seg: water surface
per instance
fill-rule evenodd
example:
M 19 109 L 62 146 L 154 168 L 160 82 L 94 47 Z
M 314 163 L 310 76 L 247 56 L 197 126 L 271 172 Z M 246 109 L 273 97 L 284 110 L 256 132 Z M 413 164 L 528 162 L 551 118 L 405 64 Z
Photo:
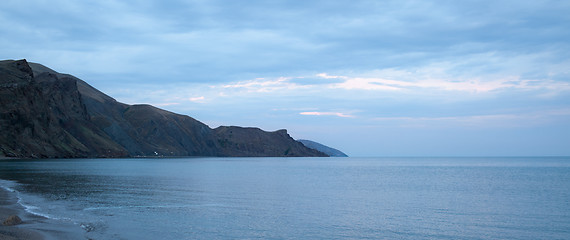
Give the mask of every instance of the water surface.
M 570 158 L 175 158 L 171 159 L 136 159 L 12 160 L 0 161 L 0 178 L 6 180 L 0 183 L 18 191 L 23 203 L 31 211 L 62 221 L 70 221 L 82 225 L 88 231 L 87 236 L 96 239 L 570 239 Z

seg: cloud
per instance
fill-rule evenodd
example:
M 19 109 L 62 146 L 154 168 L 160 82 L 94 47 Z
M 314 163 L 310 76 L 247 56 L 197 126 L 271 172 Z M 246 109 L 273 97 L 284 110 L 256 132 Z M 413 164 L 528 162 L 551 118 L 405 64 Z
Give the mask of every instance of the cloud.
M 203 96 L 199 96 L 201 97 L 192 97 L 188 99 L 189 101 L 196 102 L 201 102 L 206 99 L 205 98 L 204 96 Z
M 362 77 L 340 76 L 331 76 L 325 73 L 315 75 L 325 79 L 342 79 L 342 82 L 329 85 L 330 88 L 336 88 L 348 90 L 366 90 L 399 91 L 406 90 L 413 91 L 436 90 L 482 93 L 508 89 L 531 90 L 570 91 L 570 83 L 563 81 L 557 81 L 546 79 L 541 79 L 537 80 L 531 79 L 521 79 L 520 76 L 502 76 L 496 77 L 492 76 L 484 80 L 480 77 L 475 77 L 467 78 L 450 76 L 440 69 L 423 68 L 418 70 L 413 74 L 405 71 L 396 71 L 389 69 L 373 72 L 373 74 L 380 75 L 380 77 Z M 393 79 L 384 79 L 381 75 L 390 75 Z
M 354 118 L 354 116 L 352 115 L 347 114 L 339 112 L 302 112 L 298 113 L 301 115 L 318 116 L 335 116 L 345 118 Z
M 330 76 L 325 73 L 315 75 L 326 79 L 343 79 L 343 82 L 332 84 L 328 86 L 331 88 L 339 88 L 349 90 L 357 89 L 360 90 L 400 90 L 402 89 L 393 85 L 406 85 L 406 82 L 386 80 L 385 79 L 359 78 L 353 78 L 345 76 Z
M 154 103 L 150 105 L 152 105 L 160 107 L 164 107 L 169 106 L 178 105 L 181 103 L 172 102 L 169 102 L 165 103 Z
M 294 83 L 290 81 L 291 77 L 280 77 L 275 79 L 259 78 L 252 80 L 240 81 L 232 83 L 213 86 L 215 88 L 228 89 L 232 89 L 245 90 L 248 92 L 266 93 L 287 90 L 295 90 L 309 87 Z
M 257 78 L 250 80 L 231 82 L 226 84 L 212 85 L 212 88 L 231 90 L 244 91 L 251 93 L 279 93 L 294 92 L 301 95 L 304 90 L 308 94 L 315 92 L 324 93 L 335 89 L 349 92 L 355 90 L 378 91 L 389 92 L 424 93 L 428 91 L 483 93 L 520 90 L 525 91 L 542 91 L 541 96 L 548 96 L 548 92 L 570 91 L 570 83 L 563 81 L 557 81 L 546 79 L 522 79 L 518 76 L 490 76 L 485 79 L 481 77 L 466 78 L 447 75 L 444 70 L 425 68 L 417 70 L 413 73 L 406 71 L 389 69 L 377 70 L 360 74 L 364 76 L 352 76 L 330 75 L 326 73 L 321 73 L 311 76 L 304 76 L 269 78 Z M 306 81 L 297 81 L 297 79 L 309 79 L 313 77 L 322 79 L 326 82 Z
M 273 78 L 281 76 L 308 76 L 312 73 L 323 72 L 351 77 L 350 81 L 335 87 L 348 89 L 401 90 L 401 85 L 386 83 L 385 79 L 402 80 L 397 78 L 369 79 L 355 79 L 358 74 L 375 70 L 396 69 L 407 71 L 440 63 L 452 63 L 442 69 L 455 79 L 463 72 L 470 73 L 460 79 L 468 79 L 497 70 L 504 76 L 521 76 L 527 73 L 546 75 L 547 68 L 560 63 L 568 50 L 567 37 L 568 22 L 566 18 L 568 5 L 562 2 L 509 4 L 486 1 L 479 3 L 436 3 L 429 1 L 391 1 L 380 3 L 369 1 L 330 1 L 268 3 L 260 0 L 237 4 L 230 1 L 172 1 L 167 4 L 151 0 L 134 4 L 128 1 L 73 2 L 58 0 L 48 2 L 32 0 L 25 3 L 9 0 L 0 12 L 0 35 L 12 37 L 0 39 L 2 55 L 8 58 L 15 56 L 28 57 L 52 66 L 55 61 L 60 69 L 71 69 L 83 74 L 106 73 L 105 78 L 115 77 L 117 73 L 125 74 L 142 72 L 148 69 L 158 69 L 168 73 L 170 81 L 200 82 L 204 83 L 219 82 L 229 83 L 260 76 Z M 137 81 L 154 82 L 160 74 L 145 73 L 136 77 Z M 568 64 L 562 64 L 556 72 L 568 69 Z M 97 14 L 85 14 L 86 9 Z
M 494 127 L 525 127 L 548 124 L 554 121 L 567 121 L 570 116 L 570 108 L 561 108 L 562 109 L 539 110 L 541 111 L 514 113 L 479 115 L 452 116 L 434 117 L 378 117 L 372 118 L 373 121 L 382 122 L 390 122 L 399 124 L 403 126 L 428 127 L 439 126 L 449 127 L 458 126 L 463 126 L 483 128 Z
M 544 80 L 524 80 L 519 77 L 508 77 L 495 79 L 491 76 L 487 79 L 476 78 L 470 79 L 454 79 L 437 69 L 423 69 L 413 72 L 391 69 L 377 70 L 352 76 L 346 75 L 335 75 L 324 73 L 304 76 L 268 77 L 257 77 L 247 80 L 223 83 L 197 84 L 174 84 L 162 85 L 158 88 L 151 85 L 140 85 L 141 89 L 129 92 L 129 102 L 159 102 L 163 101 L 172 102 L 189 101 L 217 105 L 230 100 L 234 102 L 242 101 L 248 104 L 273 104 L 282 108 L 297 108 L 308 103 L 315 109 L 337 107 L 348 109 L 362 108 L 364 112 L 375 112 L 379 110 L 369 108 L 387 106 L 391 100 L 392 104 L 408 103 L 407 108 L 415 108 L 419 103 L 432 104 L 467 102 L 477 105 L 477 101 L 492 97 L 499 99 L 518 94 L 525 97 L 516 101 L 529 101 L 533 98 L 547 100 L 563 96 L 570 91 L 570 85 L 564 81 Z M 140 100 L 134 100 L 137 94 L 141 95 Z M 515 100 L 505 99 L 501 101 L 514 102 Z M 169 100 L 164 99 L 167 92 Z M 115 89 L 125 89 L 121 87 Z M 113 92 L 109 93 L 114 96 Z

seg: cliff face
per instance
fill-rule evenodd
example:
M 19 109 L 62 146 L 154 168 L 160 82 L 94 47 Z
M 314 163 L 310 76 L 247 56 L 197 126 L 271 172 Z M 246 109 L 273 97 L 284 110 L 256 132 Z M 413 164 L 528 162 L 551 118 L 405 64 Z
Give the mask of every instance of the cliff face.
M 230 127 L 223 126 L 214 129 L 222 154 L 232 156 L 263 156 L 272 155 L 292 157 L 307 156 L 328 156 L 321 152 L 305 147 L 302 143 L 295 141 L 291 142 L 292 139 L 289 135 L 286 130 L 280 130 L 268 133 L 257 128 L 245 128 L 232 126 Z
M 145 156 L 327 156 L 321 152 L 307 148 L 293 139 L 283 130 L 275 132 L 266 132 L 256 128 L 224 127 L 213 129 L 191 117 L 173 113 L 147 105 L 129 105 L 121 103 L 97 90 L 81 80 L 70 75 L 58 73 L 42 65 L 29 63 L 25 60 L 13 61 L 0 61 L 0 156 L 27 158 L 122 157 Z
M 104 157 L 127 156 L 125 149 L 112 141 L 98 128 L 90 122 L 88 114 L 77 89 L 77 82 L 73 79 L 65 77 L 60 78 L 56 75 L 48 72 L 34 73 L 26 61 L 0 61 L 0 68 L 0 119 L 0 154 L 12 157 L 76 157 L 99 156 Z

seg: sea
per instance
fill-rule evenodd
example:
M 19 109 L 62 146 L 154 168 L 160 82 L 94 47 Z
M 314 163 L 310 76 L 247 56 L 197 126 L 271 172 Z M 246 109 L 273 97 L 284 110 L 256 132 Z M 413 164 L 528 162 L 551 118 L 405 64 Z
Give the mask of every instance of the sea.
M 0 160 L 0 186 L 17 193 L 20 202 L 29 212 L 62 222 L 70 222 L 85 229 L 86 238 L 95 239 L 547 239 L 570 239 L 570 157 L 510 157 L 444 158 L 422 157 L 418 158 L 169 158 Z

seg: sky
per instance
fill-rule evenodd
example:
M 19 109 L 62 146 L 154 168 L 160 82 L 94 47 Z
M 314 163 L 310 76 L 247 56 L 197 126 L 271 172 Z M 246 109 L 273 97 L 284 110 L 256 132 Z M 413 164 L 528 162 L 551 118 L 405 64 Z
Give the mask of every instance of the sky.
M 462 1 L 399 0 L 395 1 L 340 0 L 290 1 L 144 0 L 128 1 L 3 0 L 0 9 L 0 59 L 25 59 L 80 78 L 119 101 L 131 104 L 149 104 L 198 119 L 213 128 L 223 125 L 254 126 L 269 131 L 285 128 L 294 139 L 310 139 L 338 149 L 352 156 L 570 156 L 570 1 L 498 1 L 494 0 Z

